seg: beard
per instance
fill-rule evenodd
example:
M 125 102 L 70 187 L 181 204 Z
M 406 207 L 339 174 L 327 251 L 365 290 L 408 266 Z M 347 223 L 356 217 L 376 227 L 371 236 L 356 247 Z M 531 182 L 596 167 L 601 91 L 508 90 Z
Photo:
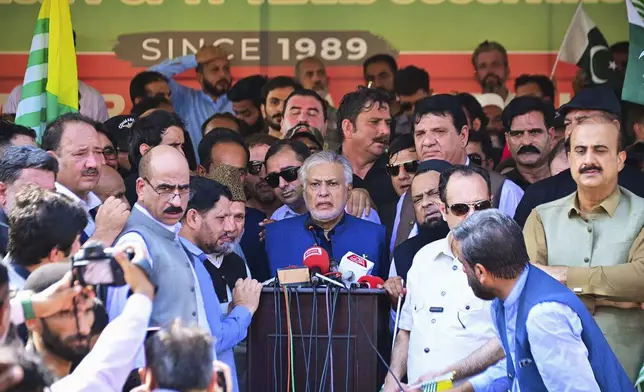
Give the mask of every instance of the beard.
M 496 93 L 500 91 L 503 85 L 501 79 L 495 74 L 487 74 L 481 81 L 482 89 L 484 93 Z
M 272 129 L 276 131 L 280 131 L 281 129 L 281 124 L 282 118 L 281 114 L 278 114 L 270 116 L 268 114 L 267 116 L 264 120 L 270 129 Z
M 78 363 L 90 352 L 90 336 L 88 336 L 77 334 L 61 340 L 59 336 L 54 335 L 48 327 L 45 320 L 41 320 L 42 326 L 42 341 L 46 349 L 51 353 L 69 362 Z M 79 345 L 76 343 L 83 343 Z
M 441 215 L 437 217 L 429 218 L 420 223 L 419 226 L 420 229 L 433 229 L 439 227 L 444 222 Z
M 260 133 L 263 131 L 265 126 L 263 118 L 259 115 L 257 122 L 256 120 L 255 124 L 251 125 L 246 124 L 246 127 L 244 127 L 243 131 L 243 136 L 247 136 Z
M 477 297 L 483 300 L 492 300 L 496 298 L 496 297 L 491 291 L 487 289 L 477 280 L 475 276 L 468 273 L 466 273 L 467 277 L 468 283 L 476 297 Z
M 204 78 L 203 81 L 203 88 L 207 93 L 216 97 L 219 97 L 227 93 L 230 87 L 230 81 L 223 78 L 213 84 L 208 81 Z M 222 82 L 225 82 L 225 87 L 221 87 L 217 86 L 223 83 Z

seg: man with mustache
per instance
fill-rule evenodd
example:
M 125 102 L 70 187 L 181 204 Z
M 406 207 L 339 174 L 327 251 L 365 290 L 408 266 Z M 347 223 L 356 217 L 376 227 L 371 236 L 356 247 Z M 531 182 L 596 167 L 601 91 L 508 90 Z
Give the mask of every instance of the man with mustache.
M 264 122 L 261 113 L 261 91 L 267 80 L 266 76 L 257 75 L 254 75 L 238 80 L 228 93 L 228 97 L 232 103 L 234 115 L 247 125 L 241 131 L 242 136 L 247 136 L 259 133 L 264 129 Z
M 267 133 L 272 136 L 282 139 L 281 124 L 284 112 L 284 104 L 286 100 L 293 91 L 303 87 L 292 78 L 287 76 L 277 76 L 269 80 L 262 89 L 261 94 L 262 103 L 261 108 L 263 118 L 267 126 Z
M 118 199 L 111 197 L 101 204 L 101 200 L 91 191 L 96 187 L 105 162 L 98 135 L 92 120 L 77 113 L 69 113 L 61 116 L 47 125 L 42 140 L 42 148 L 57 159 L 59 168 L 55 185 L 56 190 L 78 202 L 84 210 L 88 219 L 87 225 L 81 235 L 81 244 L 90 239 L 99 241 L 105 246 L 111 245 L 122 229 L 129 215 L 128 206 Z
M 270 147 L 277 143 L 279 139 L 269 135 L 264 134 L 250 135 L 246 140 L 250 153 L 250 161 L 248 167 L 248 172 L 245 183 L 245 187 L 248 197 L 246 205 L 261 211 L 267 216 L 271 216 L 276 209 L 282 204 L 276 197 L 271 187 L 266 183 L 265 178 L 267 174 L 265 160 L 266 154 Z
M 481 87 L 481 93 L 495 93 L 501 96 L 506 104 L 514 98 L 514 94 L 510 93 L 506 85 L 510 71 L 507 52 L 503 46 L 497 42 L 486 40 L 477 46 L 472 55 L 472 64 L 474 68 L 475 79 Z
M 520 227 L 509 217 L 497 210 L 488 210 L 473 215 L 453 230 L 450 249 L 460 263 L 474 295 L 485 300 L 493 300 L 491 313 L 497 337 L 493 341 L 506 357 L 507 369 L 505 377 L 483 384 L 484 390 L 501 390 L 496 382 L 506 383 L 503 390 L 514 391 L 605 391 L 609 392 L 634 391 L 634 387 L 590 313 L 574 293 L 530 263 L 529 253 L 526 249 Z M 457 368 L 454 376 L 462 379 Z M 482 351 L 478 349 L 472 357 Z
M 194 54 L 167 60 L 149 69 L 158 72 L 165 76 L 169 81 L 173 106 L 179 116 L 186 121 L 186 127 L 191 139 L 196 156 L 197 147 L 202 137 L 201 128 L 204 122 L 212 115 L 219 112 L 233 112 L 232 104 L 226 95 L 232 84 L 232 78 L 228 52 L 220 46 L 205 45 Z M 195 69 L 197 80 L 201 88 L 200 90 L 194 89 L 178 83 L 173 77 L 191 69 Z
M 182 243 L 192 260 L 197 278 L 197 283 L 203 299 L 209 326 L 215 341 L 216 358 L 231 367 L 233 379 L 233 391 L 238 391 L 238 381 L 233 350 L 245 337 L 252 317 L 258 306 L 262 286 L 257 281 L 247 277 L 244 262 L 232 252 L 234 242 L 235 218 L 231 211 L 232 194 L 225 186 L 213 180 L 201 177 L 192 177 L 190 181 L 191 189 L 191 196 L 187 206 L 187 211 L 183 218 L 180 233 Z M 230 311 L 227 305 L 230 301 Z
M 467 286 L 467 280 L 458 260 L 450 248 L 451 236 L 448 230 L 453 230 L 469 217 L 492 207 L 489 172 L 477 166 L 450 165 L 443 161 L 428 161 L 423 163 L 433 169 L 425 174 L 437 187 L 422 195 L 423 203 L 426 199 L 437 197 L 442 221 L 447 222 L 444 236 L 422 246 L 413 258 L 413 262 L 406 275 L 406 289 L 397 281 L 389 280 L 385 286 L 389 294 L 397 300 L 399 296 L 406 295 L 400 318 L 400 329 L 396 338 L 391 360 L 392 371 L 399 381 L 405 374 L 411 384 L 420 383 L 428 377 L 442 371 L 446 365 L 466 357 L 495 336 L 490 310 L 491 303 L 477 298 Z M 469 381 L 477 386 L 505 375 L 505 363 L 503 361 L 484 372 Z M 391 374 L 385 379 L 385 391 L 397 391 L 397 384 Z M 423 177 L 419 174 L 414 181 Z M 434 191 L 439 195 L 431 195 Z
M 548 158 L 554 138 L 554 130 L 553 125 L 554 109 L 551 104 L 545 102 L 539 98 L 528 96 L 524 96 L 513 99 L 504 110 L 502 114 L 503 123 L 506 130 L 507 140 L 510 152 L 517 167 L 504 174 L 524 190 L 532 184 L 550 176 L 550 171 L 548 165 Z
M 610 121 L 595 121 L 574 126 L 570 134 L 567 149 L 571 172 L 577 186 L 577 191 L 564 198 L 538 206 L 529 216 L 524 227 L 525 242 L 531 262 L 558 280 L 579 296 L 594 313 L 595 320 L 629 376 L 634 382 L 644 360 L 644 314 L 640 307 L 644 299 L 644 199 L 618 185 L 618 172 L 623 169 L 626 157 L 618 124 Z

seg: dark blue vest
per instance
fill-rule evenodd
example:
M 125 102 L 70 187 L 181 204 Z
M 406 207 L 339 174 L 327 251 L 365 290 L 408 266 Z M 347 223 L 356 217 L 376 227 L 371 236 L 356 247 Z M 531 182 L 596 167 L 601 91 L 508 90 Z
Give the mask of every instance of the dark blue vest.
M 493 302 L 493 308 L 496 315 L 496 325 L 506 354 L 508 377 L 512 380 L 517 377 L 522 391 L 536 392 L 541 391 L 547 392 L 532 355 L 526 327 L 527 316 L 534 305 L 543 302 L 558 302 L 571 308 L 580 318 L 582 325 L 582 340 L 589 351 L 589 360 L 596 380 L 602 392 L 622 392 L 635 391 L 633 386 L 595 321 L 584 305 L 572 291 L 542 271 L 530 265 L 525 286 L 519 297 L 516 325 L 515 348 L 515 357 L 511 358 L 507 337 L 504 307 L 498 299 Z M 576 369 L 561 369 L 562 372 L 573 371 Z

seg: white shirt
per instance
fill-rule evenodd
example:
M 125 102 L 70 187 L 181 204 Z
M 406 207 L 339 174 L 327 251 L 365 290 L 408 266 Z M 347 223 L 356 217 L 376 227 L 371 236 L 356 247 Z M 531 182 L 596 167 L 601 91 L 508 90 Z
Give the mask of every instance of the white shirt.
M 78 84 L 79 92 L 81 97 L 79 102 L 81 114 L 99 122 L 105 122 L 109 117 L 107 107 L 104 99 L 99 92 L 81 81 L 79 81 Z M 6 102 L 3 107 L 3 113 L 16 113 L 18 105 L 21 99 L 22 85 L 18 85 L 13 89 L 8 97 Z
M 491 302 L 481 300 L 474 295 L 468 284 L 466 276 L 459 261 L 453 257 L 446 238 L 426 245 L 415 255 L 412 265 L 408 273 L 407 290 L 399 325 L 402 330 L 410 331 L 408 359 L 408 380 L 412 383 L 427 372 L 442 371 L 446 366 L 464 358 L 496 336 L 494 325 L 491 316 Z M 505 375 L 505 362 L 497 369 L 499 377 Z
M 100 206 L 102 203 L 100 199 L 93 192 L 89 192 L 86 201 L 80 198 L 70 190 L 63 185 L 56 181 L 55 185 L 56 191 L 69 197 L 73 200 L 79 203 L 85 212 L 88 219 L 88 222 L 84 230 L 87 237 L 91 237 L 95 230 L 95 222 L 89 211 L 95 208 Z

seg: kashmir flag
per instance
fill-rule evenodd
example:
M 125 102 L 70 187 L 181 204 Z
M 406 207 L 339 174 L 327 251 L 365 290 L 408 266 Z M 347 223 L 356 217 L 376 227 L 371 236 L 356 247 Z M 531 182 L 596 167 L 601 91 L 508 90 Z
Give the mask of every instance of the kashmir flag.
M 39 143 L 45 128 L 46 124 L 65 113 L 78 111 L 78 85 L 77 68 L 70 11 L 69 0 L 44 0 L 40 9 L 32 41 L 26 70 L 22 88 L 21 99 L 17 108 L 16 123 L 35 129 Z
M 565 35 L 558 54 L 558 60 L 568 63 L 575 64 L 586 71 L 593 86 L 594 85 L 600 85 L 608 83 L 614 86 L 617 84 L 618 79 L 616 71 L 617 67 L 616 63 L 612 59 L 612 55 L 609 49 L 607 41 L 595 24 L 585 12 L 580 2 L 574 14 L 570 25 Z
M 644 3 L 640 0 L 626 0 L 627 12 L 629 23 L 629 56 L 624 85 L 622 92 L 622 100 L 644 105 L 644 60 L 642 59 L 644 56 Z M 644 381 L 644 368 L 642 377 Z

